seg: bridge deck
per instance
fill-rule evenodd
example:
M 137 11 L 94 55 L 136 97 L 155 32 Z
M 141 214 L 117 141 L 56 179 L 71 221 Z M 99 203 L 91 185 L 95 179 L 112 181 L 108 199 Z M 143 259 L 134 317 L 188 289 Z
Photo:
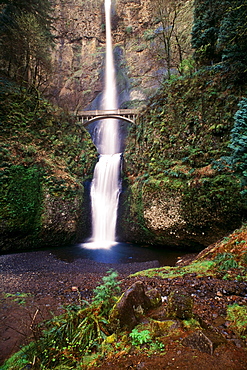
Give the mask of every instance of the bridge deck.
M 138 109 L 112 109 L 110 110 L 98 110 L 82 111 L 78 111 L 76 114 L 77 119 L 84 125 L 86 125 L 98 119 L 104 119 L 110 117 L 108 118 L 122 119 L 128 122 L 133 123 L 138 113 Z
M 113 109 L 109 110 L 98 110 L 82 111 L 78 111 L 75 116 L 82 117 L 102 116 L 115 115 L 123 116 L 128 115 L 137 115 L 138 111 L 138 109 Z

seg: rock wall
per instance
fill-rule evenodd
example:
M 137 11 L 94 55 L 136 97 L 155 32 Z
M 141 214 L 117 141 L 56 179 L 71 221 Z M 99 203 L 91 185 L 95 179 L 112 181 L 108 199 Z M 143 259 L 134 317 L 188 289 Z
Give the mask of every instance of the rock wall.
M 48 96 L 55 103 L 69 110 L 75 111 L 97 106 L 99 102 L 99 96 L 103 89 L 104 75 L 105 31 L 104 0 L 52 0 L 54 4 L 55 47 L 52 56 L 53 60 L 54 72 L 49 83 Z M 135 104 L 139 104 L 147 99 L 160 84 L 166 71 L 164 61 L 160 61 L 154 53 L 152 41 L 148 40 L 145 33 L 158 28 L 159 24 L 153 20 L 151 5 L 152 0 L 113 0 L 112 31 L 117 71 L 117 81 L 119 92 L 119 105 L 128 106 Z M 185 29 L 184 44 L 190 39 L 190 33 L 192 13 L 192 0 L 182 2 L 182 7 L 177 21 L 178 27 Z

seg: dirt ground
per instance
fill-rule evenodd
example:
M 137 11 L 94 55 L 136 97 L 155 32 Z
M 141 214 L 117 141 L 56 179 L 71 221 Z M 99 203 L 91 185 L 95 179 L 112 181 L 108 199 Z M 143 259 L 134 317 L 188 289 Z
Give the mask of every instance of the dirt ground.
M 213 354 L 205 353 L 197 349 L 186 346 L 182 336 L 168 339 L 165 343 L 165 353 L 158 352 L 149 356 L 144 353 L 115 354 L 114 357 L 103 359 L 100 366 L 94 367 L 102 370 L 113 369 L 147 369 L 154 370 L 165 369 L 242 370 L 247 369 L 247 356 L 246 343 L 241 340 L 231 331 L 225 318 L 227 305 L 234 303 L 242 305 L 247 305 L 247 284 L 243 283 L 225 281 L 213 278 L 197 278 L 192 274 L 182 278 L 169 279 L 153 278 L 129 278 L 129 274 L 146 269 L 157 266 L 157 261 L 142 263 L 118 264 L 107 264 L 86 260 L 77 260 L 72 263 L 68 263 L 57 259 L 47 251 L 33 252 L 0 256 L 0 364 L 23 345 L 27 343 L 34 334 L 33 329 L 37 323 L 63 311 L 63 305 L 78 303 L 78 292 L 72 288 L 77 286 L 83 298 L 88 300 L 92 295 L 92 290 L 101 283 L 101 279 L 110 268 L 118 271 L 122 289 L 126 290 L 135 280 L 142 280 L 146 287 L 156 287 L 163 296 L 167 297 L 173 289 L 183 289 L 194 297 L 194 314 L 198 316 L 205 328 L 212 328 L 225 339 L 219 343 L 215 343 Z

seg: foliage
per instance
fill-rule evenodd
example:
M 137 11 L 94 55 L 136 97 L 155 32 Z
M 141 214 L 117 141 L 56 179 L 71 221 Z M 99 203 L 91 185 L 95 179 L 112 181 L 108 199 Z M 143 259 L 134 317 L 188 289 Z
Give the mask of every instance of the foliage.
M 246 69 L 247 65 L 246 52 L 247 48 L 246 37 L 246 23 L 247 3 L 241 0 L 226 0 L 222 1 L 216 0 L 195 0 L 194 21 L 192 32 L 192 46 L 195 50 L 195 60 L 201 65 L 208 65 L 222 61 L 233 68 L 239 76 L 246 77 Z M 240 77 L 239 83 L 242 82 Z
M 149 330 L 145 330 L 139 331 L 135 327 L 129 335 L 131 337 L 131 341 L 132 345 L 137 346 L 148 343 L 150 343 L 152 340 Z
M 234 63 L 236 69 L 240 69 L 244 71 L 247 66 L 246 49 L 247 51 L 247 21 L 246 23 L 247 15 L 247 5 L 245 1 L 239 0 L 228 1 L 228 8 L 221 22 L 217 43 L 217 49 L 221 51 L 222 55 L 222 61 L 229 63 Z
M 24 305 L 26 304 L 26 300 L 25 299 L 31 295 L 29 293 L 17 292 L 15 294 L 9 293 L 4 293 L 4 298 L 10 298 L 15 302 L 16 302 L 20 305 Z
M 180 214 L 186 222 L 186 228 L 190 233 L 194 232 L 198 234 L 198 226 L 201 233 L 205 233 L 209 230 L 221 229 L 227 224 L 234 228 L 239 226 L 245 211 L 244 199 L 241 195 L 243 188 L 238 174 L 233 169 L 230 162 L 224 163 L 223 158 L 230 157 L 229 139 L 241 92 L 241 88 L 233 83 L 235 76 L 225 65 L 220 68 L 208 68 L 168 83 L 167 81 L 148 102 L 147 107 L 138 118 L 137 126 L 131 128 L 125 152 L 126 174 L 134 194 L 139 188 L 139 193 L 128 202 L 136 208 L 134 204 L 138 198 L 139 219 L 135 226 L 136 236 L 139 228 L 145 228 L 145 217 L 142 221 L 143 212 L 146 206 L 143 202 L 152 197 L 153 191 L 150 186 L 146 186 L 155 180 L 164 197 L 174 199 L 170 194 L 175 190 L 180 192 L 181 196 L 180 207 Z M 147 240 L 161 244 L 165 243 L 162 236 L 166 233 L 162 230 L 154 235 L 148 236 L 148 230 L 145 234 Z M 143 195 L 143 188 L 147 190 Z
M 213 274 L 213 273 L 212 269 L 214 265 L 214 261 L 195 261 L 189 265 L 180 267 L 171 267 L 167 266 L 159 268 L 156 268 L 150 269 L 133 274 L 130 276 L 143 276 L 152 277 L 157 276 L 170 279 L 185 275 L 186 274 L 197 274 L 197 276 L 209 276 Z
M 0 182 L 2 186 L 2 190 L 0 196 L 1 201 L 0 218 L 2 227 L 7 228 L 11 232 L 25 234 L 27 234 L 34 231 L 40 227 L 40 222 L 42 202 L 41 179 L 41 171 L 35 166 L 27 168 L 20 165 L 14 165 L 9 167 L 8 167 L 2 172 Z
M 101 308 L 102 314 L 107 316 L 110 310 L 115 302 L 115 296 L 119 294 L 120 292 L 120 288 L 116 280 L 118 273 L 110 270 L 107 274 L 109 275 L 102 278 L 104 284 L 98 286 L 94 291 L 94 295 L 93 304 L 97 305 L 101 305 Z
M 0 154 L 1 158 L 0 185 L 1 189 L 0 196 L 1 205 L 0 212 L 1 245 L 5 248 L 13 247 L 13 236 L 18 242 L 18 249 L 24 244 L 26 248 L 36 246 L 43 242 L 48 230 L 41 236 L 42 228 L 48 217 L 45 211 L 48 201 L 54 212 L 50 216 L 57 219 L 65 211 L 74 218 L 78 211 L 78 198 L 82 199 L 82 182 L 91 176 L 96 158 L 96 150 L 87 131 L 75 123 L 73 118 L 60 109 L 53 106 L 35 91 L 31 92 L 19 87 L 7 78 L 0 78 L 0 124 L 2 133 Z M 63 224 L 59 221 L 53 219 L 49 227 L 56 228 L 60 227 L 62 233 Z M 63 241 L 67 244 L 72 235 L 68 235 Z
M 246 338 L 247 332 L 247 307 L 245 306 L 240 306 L 237 304 L 235 304 L 227 307 L 227 318 L 230 322 L 230 328 L 234 331 L 240 336 L 244 338 Z
M 51 9 L 51 3 L 47 0 L 40 0 L 34 1 L 4 0 L 0 17 L 0 46 L 2 63 L 2 70 L 21 84 L 25 83 L 30 86 L 39 86 L 42 81 L 51 67 L 49 58 L 52 44 L 51 27 L 51 19 L 50 15 Z
M 229 147 L 231 148 L 232 152 L 230 157 L 233 168 L 236 173 L 240 176 L 243 188 L 244 186 L 243 195 L 247 195 L 247 190 L 245 189 L 247 186 L 247 99 L 245 98 L 239 102 L 239 108 L 234 117 L 235 122 L 233 127 L 231 131 L 230 142 Z
M 233 254 L 229 253 L 219 253 L 215 258 L 214 260 L 218 269 L 221 270 L 227 270 L 238 267 L 238 263 L 235 261 L 234 256 Z
M 164 350 L 164 344 L 159 340 L 154 340 L 155 332 L 155 328 L 149 325 L 146 325 L 147 329 L 141 329 L 141 323 L 139 328 L 139 326 L 133 329 L 129 335 L 131 339 L 131 345 L 137 347 L 137 349 L 142 349 L 146 353 L 150 355 L 157 352 L 162 353 Z
M 195 5 L 194 12 L 194 22 L 192 32 L 192 46 L 195 50 L 195 59 L 201 63 L 199 64 L 209 64 L 221 61 L 220 60 L 220 55 L 217 54 L 216 46 L 220 24 L 221 19 L 227 7 L 227 1 L 211 0 L 195 0 L 194 5 Z
M 199 260 L 209 259 L 215 262 L 214 268 L 215 272 L 221 276 L 224 274 L 223 279 L 231 280 L 246 281 L 247 277 L 246 273 L 247 259 L 247 227 L 245 223 L 241 228 L 236 230 L 228 236 L 224 238 L 210 247 L 201 252 Z
M 34 368 L 40 369 L 41 368 L 50 369 L 59 366 L 71 366 L 82 365 L 84 356 L 87 356 L 98 351 L 100 355 L 103 349 L 101 345 L 108 335 L 107 326 L 108 323 L 107 318 L 109 312 L 116 300 L 114 296 L 116 292 L 119 292 L 117 278 L 117 273 L 113 271 L 109 271 L 107 276 L 103 277 L 103 284 L 99 286 L 95 289 L 95 295 L 90 305 L 86 300 L 79 299 L 80 306 L 70 306 L 66 307 L 66 313 L 58 317 L 56 317 L 45 323 L 45 327 L 40 338 L 30 344 L 14 355 L 15 363 L 12 356 L 4 365 L 3 370 L 20 370 L 19 365 L 33 364 Z

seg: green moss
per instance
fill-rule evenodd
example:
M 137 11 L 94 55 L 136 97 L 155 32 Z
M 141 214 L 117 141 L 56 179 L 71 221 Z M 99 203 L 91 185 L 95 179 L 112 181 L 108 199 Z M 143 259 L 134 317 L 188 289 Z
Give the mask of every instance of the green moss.
M 230 322 L 230 326 L 234 332 L 235 332 L 240 336 L 244 338 L 246 338 L 247 334 L 247 307 L 245 306 L 240 306 L 236 304 L 227 307 L 227 318 Z
M 1 196 L 0 222 L 4 230 L 13 233 L 27 234 L 39 229 L 41 224 L 42 204 L 42 187 L 41 189 L 42 171 L 35 166 L 28 168 L 21 165 L 13 165 L 3 171 L 0 179 L 1 187 Z
M 197 320 L 193 318 L 192 318 L 188 320 L 183 320 L 182 324 L 184 329 L 188 330 L 192 330 L 201 329 L 200 323 Z
M 132 276 L 141 276 L 152 277 L 156 276 L 164 278 L 172 278 L 181 277 L 185 275 L 186 274 L 197 274 L 198 278 L 200 276 L 208 276 L 213 275 L 213 272 L 212 267 L 214 267 L 214 262 L 210 261 L 197 261 L 190 264 L 190 265 L 179 267 L 171 267 L 167 266 L 159 268 L 155 268 L 142 271 L 131 275 Z
M 240 211 L 242 202 L 240 193 L 241 189 L 238 179 L 228 174 L 217 174 L 213 177 L 204 177 L 198 178 L 187 183 L 184 193 L 182 205 L 182 210 L 184 219 L 193 226 L 212 226 L 215 222 L 222 223 L 231 221 L 234 216 L 234 223 L 242 217 Z

